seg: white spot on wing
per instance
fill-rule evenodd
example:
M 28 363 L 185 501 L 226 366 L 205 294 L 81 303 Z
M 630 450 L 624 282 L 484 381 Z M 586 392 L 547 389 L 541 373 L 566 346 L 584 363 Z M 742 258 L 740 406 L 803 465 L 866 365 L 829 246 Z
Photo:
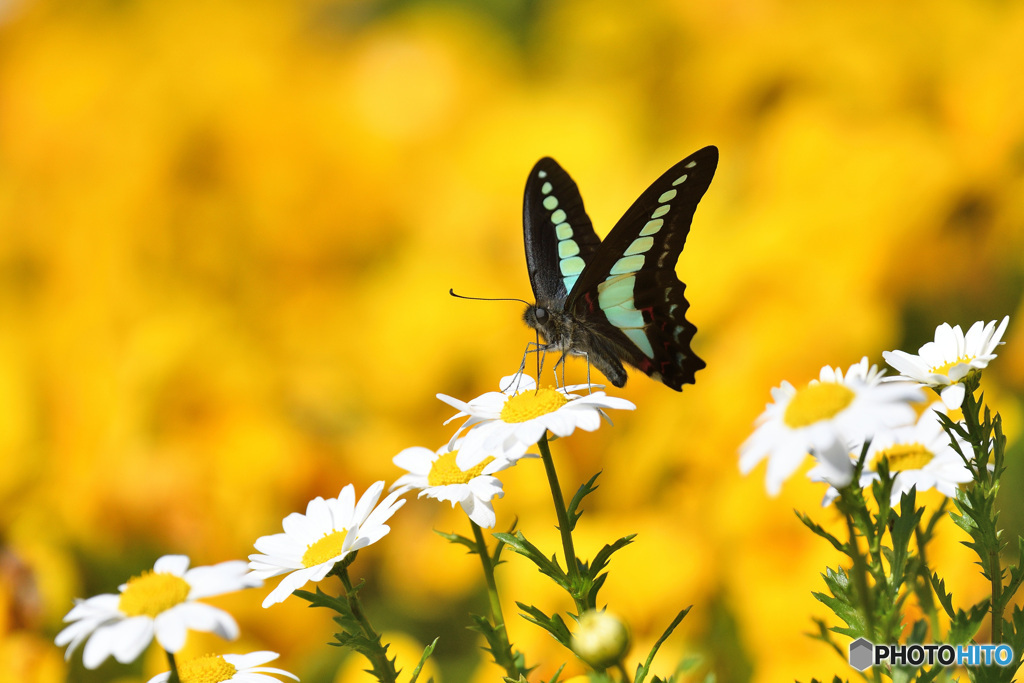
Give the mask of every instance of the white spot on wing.
M 561 241 L 558 244 L 558 251 L 559 257 L 563 259 L 578 255 L 580 251 L 579 245 L 574 241 L 570 239 Z
M 664 219 L 658 218 L 647 222 L 639 234 L 641 236 L 647 236 L 656 234 L 664 224 Z
M 648 358 L 653 358 L 654 354 L 653 348 L 645 332 L 641 329 L 630 328 L 622 330 Z
M 672 200 L 676 196 L 677 192 L 675 189 L 670 189 L 664 193 L 659 197 L 658 201 L 663 204 L 668 202 Z
M 617 260 L 608 273 L 612 275 L 628 274 L 637 272 L 643 266 L 644 260 L 644 255 L 634 255 L 630 256 L 625 256 Z
M 547 175 L 546 171 L 542 170 L 541 169 L 538 173 L 538 177 L 542 179 L 547 177 Z
M 580 275 L 586 265 L 582 258 L 578 257 L 564 258 L 560 263 L 560 269 L 564 277 Z
M 684 174 L 673 182 L 673 186 L 676 186 L 682 183 L 687 179 L 688 175 Z
M 696 166 L 696 162 L 694 161 L 689 162 L 684 168 L 690 169 Z
M 559 209 L 552 213 L 551 217 L 551 221 L 555 224 L 560 224 L 565 222 L 566 218 L 566 214 L 563 210 Z
M 552 196 L 546 196 L 543 200 L 542 204 L 546 209 L 551 210 L 556 209 L 558 205 L 558 201 L 556 197 Z
M 633 241 L 624 253 L 625 256 L 629 256 L 633 255 L 646 253 L 653 245 L 654 241 L 654 237 L 639 237 Z
M 669 205 L 665 204 L 666 205 L 660 205 L 652 214 L 651 218 L 654 219 L 659 218 L 663 216 L 669 212 L 671 208 Z
M 549 195 L 552 190 L 552 184 L 549 182 L 545 182 L 542 186 L 541 190 L 544 195 Z

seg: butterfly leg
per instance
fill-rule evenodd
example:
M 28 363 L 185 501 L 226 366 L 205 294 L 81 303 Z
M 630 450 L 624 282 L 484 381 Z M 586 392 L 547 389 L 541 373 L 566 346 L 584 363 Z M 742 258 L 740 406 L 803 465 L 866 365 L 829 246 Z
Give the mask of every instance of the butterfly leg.
M 565 388 L 565 379 L 566 353 L 563 351 L 553 369 L 555 377 L 555 383 L 557 387 L 559 384 L 559 367 L 561 370 L 561 387 Z
M 586 361 L 587 369 L 587 379 L 588 393 L 593 393 L 591 375 L 591 365 L 590 361 L 589 352 L 584 352 L 584 356 Z
M 530 353 L 536 353 L 539 355 L 544 350 L 544 346 L 538 342 L 528 342 L 521 360 L 521 362 L 515 374 L 515 382 L 518 383 L 525 370 L 527 359 Z M 507 387 L 502 387 L 501 390 L 505 392 L 512 388 L 512 384 Z M 542 366 L 538 357 L 538 378 Z M 518 385 L 516 389 L 518 392 Z

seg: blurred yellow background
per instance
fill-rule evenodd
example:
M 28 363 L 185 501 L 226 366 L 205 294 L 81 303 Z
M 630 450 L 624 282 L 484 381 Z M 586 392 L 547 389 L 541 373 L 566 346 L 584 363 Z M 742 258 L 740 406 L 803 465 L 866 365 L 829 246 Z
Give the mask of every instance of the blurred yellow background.
M 639 406 L 607 427 L 553 445 L 568 493 L 600 468 L 604 474 L 579 528 L 581 556 L 628 532 L 640 536 L 614 559 L 603 599 L 632 624 L 636 664 L 679 608 L 695 606 L 656 661 L 655 672 L 667 677 L 681 656 L 699 655 L 721 681 L 777 681 L 852 674 L 834 653 L 804 635 L 825 611 L 811 596 L 836 553 L 798 523 L 793 507 L 831 525 L 835 513 L 818 508 L 822 487 L 794 478 L 776 500 L 763 493 L 763 467 L 741 479 L 736 450 L 779 381 L 806 382 L 825 364 L 844 366 L 891 348 L 918 349 L 938 325 L 1013 317 L 999 357 L 985 374 L 989 400 L 1005 416 L 1013 445 L 1020 430 L 1024 364 L 1021 299 L 1024 268 L 1024 3 L 957 1 L 891 3 L 450 0 L 175 0 L 0 1 L 0 681 L 143 681 L 165 667 L 157 647 L 138 665 L 82 671 L 80 653 L 67 666 L 51 641 L 74 598 L 110 591 L 166 553 L 186 553 L 199 565 L 240 558 L 310 498 L 399 476 L 390 458 L 407 445 L 438 447 L 452 434 L 438 392 L 471 399 L 515 369 L 532 334 L 521 322 L 519 304 L 456 301 L 447 292 L 530 298 L 522 247 L 521 202 L 526 173 L 540 155 L 555 156 L 577 180 L 598 233 L 604 235 L 637 195 L 670 165 L 707 143 L 721 148 L 720 170 L 699 209 L 679 268 L 698 330 L 693 346 L 709 365 L 681 395 L 635 373 L 621 394 Z M 363 594 L 376 625 L 398 636 L 401 666 L 437 634 L 439 682 L 495 681 L 499 671 L 483 662 L 466 611 L 487 611 L 477 561 L 430 531 L 468 532 L 464 516 L 429 500 L 413 500 L 392 520 L 392 535 L 360 556 L 351 571 L 370 580 Z M 279 650 L 278 665 L 313 683 L 336 680 L 363 666 L 329 647 L 331 621 L 296 599 L 263 611 L 263 589 L 218 599 L 241 622 L 241 643 L 193 636 L 189 651 Z M 525 560 L 509 556 L 499 571 L 512 638 L 546 678 L 565 661 L 570 675 L 585 670 L 547 635 L 515 615 L 514 598 L 553 611 L 570 607 Z M 497 526 L 518 523 L 533 541 L 555 553 L 555 523 L 539 462 L 524 462 L 508 474 Z M 963 604 L 984 593 L 957 529 L 946 523 L 932 559 Z M 1003 519 L 1015 534 L 1024 515 L 1011 495 Z M 584 380 L 584 363 L 572 362 L 568 381 Z

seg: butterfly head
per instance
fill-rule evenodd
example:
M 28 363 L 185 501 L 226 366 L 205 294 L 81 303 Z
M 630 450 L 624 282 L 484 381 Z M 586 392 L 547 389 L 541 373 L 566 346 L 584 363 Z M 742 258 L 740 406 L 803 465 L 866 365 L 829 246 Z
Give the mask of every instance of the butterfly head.
M 524 313 L 523 318 L 527 325 L 538 331 L 548 344 L 558 345 L 559 341 L 562 336 L 559 332 L 560 327 L 557 323 L 558 315 L 549 309 L 539 304 L 529 305 Z

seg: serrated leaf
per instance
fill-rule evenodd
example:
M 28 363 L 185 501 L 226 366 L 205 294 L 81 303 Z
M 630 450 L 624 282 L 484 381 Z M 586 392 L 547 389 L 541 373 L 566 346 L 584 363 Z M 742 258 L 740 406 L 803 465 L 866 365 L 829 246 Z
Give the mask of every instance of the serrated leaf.
M 571 590 L 567 576 L 553 557 L 549 559 L 534 545 L 525 538 L 520 530 L 513 534 L 497 533 L 493 535 L 515 552 L 526 557 L 536 565 L 541 572 L 554 580 L 562 587 Z M 569 561 L 575 561 L 574 557 Z
M 466 537 L 453 533 L 449 533 L 434 529 L 434 533 L 444 538 L 453 544 L 462 545 L 468 548 L 470 554 L 478 554 L 479 550 L 475 541 Z
M 847 544 L 841 541 L 835 536 L 816 523 L 807 515 L 798 510 L 793 510 L 802 523 L 810 529 L 815 534 L 829 542 L 834 548 L 845 555 L 849 555 Z
M 589 480 L 580 487 L 572 499 L 567 509 L 569 524 L 569 532 L 573 531 L 579 519 L 582 515 L 582 511 L 577 511 L 585 497 L 599 488 L 593 484 L 600 475 L 602 471 L 599 471 Z
M 916 488 L 911 488 L 908 492 L 902 493 L 900 505 L 902 514 L 893 513 L 894 523 L 890 529 L 890 536 L 893 546 L 889 563 L 890 595 L 895 595 L 906 578 L 905 574 L 909 553 L 910 544 L 925 509 L 916 507 Z
M 588 569 L 588 575 L 592 578 L 596 577 L 606 566 L 611 557 L 615 552 L 631 543 L 637 534 L 631 534 L 621 538 L 611 544 L 606 545 L 597 553 Z
M 539 626 L 548 632 L 559 642 L 567 648 L 571 649 L 571 634 L 560 615 L 556 614 L 549 616 L 538 608 L 521 602 L 516 602 L 521 611 L 521 616 L 532 623 Z
M 990 600 L 987 598 L 971 607 L 969 611 L 959 610 L 952 616 L 949 629 L 945 639 L 950 644 L 956 645 L 969 643 L 977 633 L 989 611 Z

